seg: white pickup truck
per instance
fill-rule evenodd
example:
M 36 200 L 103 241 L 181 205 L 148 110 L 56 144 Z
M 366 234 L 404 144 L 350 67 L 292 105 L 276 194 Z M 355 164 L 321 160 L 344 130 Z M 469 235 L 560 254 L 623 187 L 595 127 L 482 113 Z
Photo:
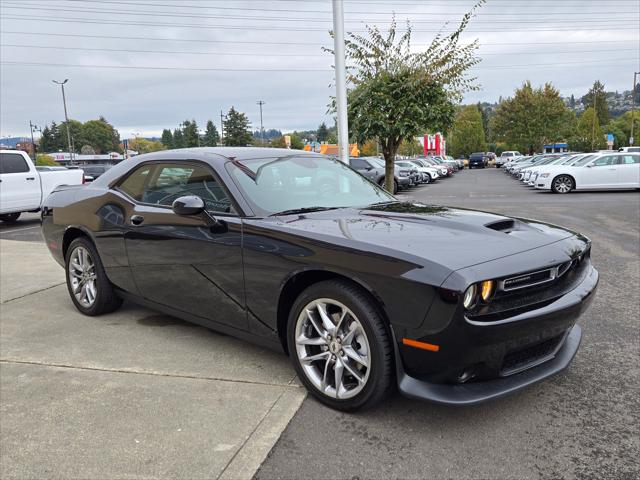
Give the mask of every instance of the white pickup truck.
M 0 150 L 0 222 L 15 222 L 22 212 L 34 212 L 40 210 L 43 200 L 57 187 L 63 185 L 76 185 L 84 183 L 84 172 L 79 169 L 70 169 L 39 172 L 28 155 L 24 152 L 15 150 Z

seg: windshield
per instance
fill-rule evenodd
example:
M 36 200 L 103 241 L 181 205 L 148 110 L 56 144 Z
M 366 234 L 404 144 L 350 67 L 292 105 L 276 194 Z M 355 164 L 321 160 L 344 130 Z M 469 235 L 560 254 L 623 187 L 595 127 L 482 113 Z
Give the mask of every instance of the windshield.
M 379 203 L 396 201 L 394 197 L 341 162 L 337 160 L 319 156 L 290 156 L 292 157 L 251 159 L 227 163 L 227 169 L 245 198 L 257 213 L 268 215 L 290 210 L 335 208 L 344 207 L 361 207 Z
M 595 156 L 596 155 L 589 155 L 579 160 L 572 165 L 573 166 L 582 166 L 591 161 Z

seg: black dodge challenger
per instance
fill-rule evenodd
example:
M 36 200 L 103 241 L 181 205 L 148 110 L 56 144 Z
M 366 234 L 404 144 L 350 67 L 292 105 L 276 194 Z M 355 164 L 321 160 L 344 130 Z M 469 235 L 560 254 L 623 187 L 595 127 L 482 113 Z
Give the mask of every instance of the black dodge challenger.
M 42 226 L 47 246 L 65 270 L 69 294 L 77 309 L 88 316 L 112 312 L 125 298 L 207 327 L 287 352 L 301 380 L 314 396 L 331 407 L 348 411 L 377 403 L 396 385 L 404 395 L 445 404 L 469 405 L 511 393 L 565 369 L 576 353 L 582 336 L 576 321 L 593 299 L 599 276 L 590 259 L 590 241 L 584 236 L 550 224 L 470 210 L 401 202 L 341 162 L 318 154 L 289 150 L 246 148 L 198 148 L 153 153 L 125 160 L 89 185 L 59 188 L 44 202 Z

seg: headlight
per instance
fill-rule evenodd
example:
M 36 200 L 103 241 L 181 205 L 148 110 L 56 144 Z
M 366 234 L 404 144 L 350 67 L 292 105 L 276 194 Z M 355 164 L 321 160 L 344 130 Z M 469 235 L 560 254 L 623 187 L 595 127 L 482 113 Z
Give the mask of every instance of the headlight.
M 476 302 L 476 298 L 477 288 L 475 284 L 472 284 L 466 291 L 464 295 L 463 304 L 464 308 L 466 309 L 470 309 L 474 306 Z
M 481 297 L 484 302 L 488 302 L 490 299 L 493 293 L 494 287 L 494 282 L 491 280 L 486 280 L 481 283 L 480 291 Z
M 539 175 L 539 178 L 545 178 L 549 177 L 550 173 L 543 173 Z

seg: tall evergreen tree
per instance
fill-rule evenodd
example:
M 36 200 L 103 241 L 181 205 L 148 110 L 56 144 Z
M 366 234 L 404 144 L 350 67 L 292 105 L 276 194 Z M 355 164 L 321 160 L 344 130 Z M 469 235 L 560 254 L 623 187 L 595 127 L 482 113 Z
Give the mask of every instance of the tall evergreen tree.
M 576 104 L 574 95 L 572 94 L 569 101 L 569 106 L 571 109 L 575 109 L 575 106 Z
M 582 102 L 586 109 L 594 106 L 595 101 L 595 109 L 600 125 L 604 125 L 608 123 L 610 119 L 609 110 L 606 97 L 605 86 L 597 79 L 587 94 L 582 97 Z
M 184 142 L 186 147 L 197 147 L 199 144 L 199 133 L 197 124 L 195 120 L 185 120 L 183 123 L 184 127 L 183 130 Z
M 178 149 L 186 147 L 183 134 L 181 129 L 175 129 L 173 133 L 173 138 L 174 148 Z
M 467 156 L 474 152 L 485 151 L 487 147 L 482 118 L 480 110 L 481 105 L 470 105 L 459 109 L 454 121 L 452 129 L 447 139 L 447 151 L 456 157 L 462 155 Z
M 220 140 L 219 134 L 214 124 L 210 119 L 207 122 L 202 144 L 206 146 L 212 147 L 217 146 Z
M 250 124 L 246 115 L 238 111 L 232 106 L 228 113 L 225 122 L 224 120 L 225 145 L 230 146 L 245 146 L 251 143 L 252 139 L 252 135 L 250 129 Z
M 322 122 L 318 128 L 317 131 L 317 141 L 322 142 L 326 141 L 328 137 L 329 134 L 328 129 L 325 123 L 326 122 Z
M 166 149 L 173 149 L 174 147 L 174 143 L 173 136 L 170 130 L 168 129 L 163 129 L 162 135 L 161 138 L 161 143 L 164 145 Z
M 42 130 L 42 134 L 39 143 L 39 151 L 46 153 L 56 152 L 57 150 L 56 140 L 57 126 L 53 121 L 51 127 L 47 126 Z

